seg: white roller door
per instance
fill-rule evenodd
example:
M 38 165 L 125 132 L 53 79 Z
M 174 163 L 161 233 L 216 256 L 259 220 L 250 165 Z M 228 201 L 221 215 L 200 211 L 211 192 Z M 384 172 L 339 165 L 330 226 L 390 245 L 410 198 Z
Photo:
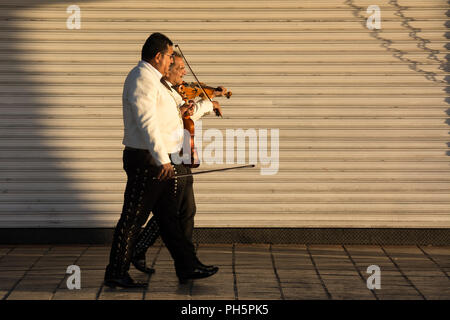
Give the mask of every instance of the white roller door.
M 198 136 L 203 138 L 202 151 L 208 148 L 208 129 L 218 129 L 225 139 L 228 129 L 254 129 L 260 141 L 264 141 L 259 129 L 279 129 L 279 171 L 273 175 L 261 175 L 261 157 L 255 169 L 196 176 L 195 185 L 198 211 L 196 225 L 200 227 L 446 227 L 450 227 L 450 193 L 448 100 L 445 65 L 449 53 L 446 32 L 448 4 L 445 0 L 421 1 L 417 0 L 377 1 L 381 14 L 381 30 L 366 28 L 367 8 L 375 3 L 367 0 L 269 1 L 190 1 L 188 7 L 185 1 L 60 1 L 2 0 L 0 9 L 0 227 L 114 227 L 122 207 L 125 174 L 122 170 L 122 85 L 128 71 L 139 61 L 142 44 L 151 32 L 163 32 L 180 45 L 200 80 L 210 85 L 223 85 L 233 92 L 231 100 L 221 99 L 225 118 L 204 117 Z M 81 29 L 68 29 L 67 20 L 70 15 L 66 10 L 71 4 L 81 8 Z M 226 164 L 202 165 L 201 169 L 222 167 Z

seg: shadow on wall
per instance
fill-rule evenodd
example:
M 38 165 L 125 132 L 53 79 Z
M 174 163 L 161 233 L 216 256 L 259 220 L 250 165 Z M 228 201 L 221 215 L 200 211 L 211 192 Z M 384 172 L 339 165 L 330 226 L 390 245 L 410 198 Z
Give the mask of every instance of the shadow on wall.
M 388 4 L 395 11 L 395 15 L 401 19 L 401 25 L 408 33 L 409 37 L 417 42 L 417 47 L 427 55 L 427 59 L 431 61 L 435 61 L 439 63 L 438 69 L 446 72 L 450 72 L 450 67 L 449 62 L 450 54 L 445 55 L 445 60 L 440 59 L 435 55 L 441 53 L 439 50 L 435 50 L 428 47 L 429 40 L 422 37 L 417 33 L 423 31 L 419 28 L 415 28 L 409 22 L 415 20 L 408 16 L 408 7 L 401 6 L 397 0 L 389 0 Z M 407 57 L 407 52 L 395 48 L 392 41 L 383 37 L 380 31 L 374 29 L 369 32 L 372 37 L 379 41 L 382 46 L 396 58 L 408 65 L 409 69 L 423 75 L 426 79 L 438 84 L 445 84 L 444 92 L 450 93 L 450 87 L 448 86 L 450 82 L 450 76 L 445 76 L 443 80 L 439 80 L 437 72 L 427 71 L 420 68 L 421 63 L 413 60 Z M 346 0 L 345 2 L 352 10 L 353 15 L 361 20 L 362 28 L 367 29 L 365 24 L 366 18 L 366 8 L 358 6 L 354 0 Z M 444 28 L 450 28 L 450 21 L 444 21 Z M 450 32 L 445 32 L 444 36 L 445 40 L 450 38 Z M 450 50 L 450 43 L 445 43 L 445 49 Z M 450 97 L 445 97 L 445 102 L 450 105 Z M 450 18 L 450 10 L 446 10 L 446 16 Z M 446 118 L 445 123 L 450 125 L 450 119 Z M 445 114 L 450 115 L 450 109 L 447 109 Z M 450 151 L 447 150 L 445 155 L 450 156 Z M 450 142 L 447 142 L 447 147 L 450 147 Z
M 12 228 L 29 227 L 58 227 L 78 224 L 88 227 L 92 224 L 97 227 L 99 214 L 96 210 L 91 197 L 86 191 L 99 192 L 95 182 L 95 162 L 100 160 L 86 154 L 95 152 L 86 141 L 88 126 L 80 125 L 80 120 L 70 117 L 78 110 L 89 108 L 89 100 L 73 90 L 68 79 L 73 75 L 63 71 L 64 64 L 73 60 L 73 54 L 61 47 L 61 52 L 55 53 L 41 41 L 33 39 L 33 33 L 41 33 L 56 31 L 51 29 L 56 24 L 58 31 L 76 32 L 84 30 L 67 30 L 66 21 L 70 14 L 66 12 L 67 7 L 74 4 L 81 6 L 88 1 L 83 0 L 71 1 L 8 1 L 0 3 L 0 33 L 2 40 L 0 44 L 0 182 L 0 227 Z M 40 8 L 49 4 L 59 4 L 65 19 L 48 19 L 37 18 Z M 106 193 L 123 193 L 123 181 L 111 181 L 111 187 L 100 191 Z M 122 163 L 113 159 L 101 159 L 109 162 L 109 168 L 121 169 Z M 110 107 L 121 108 L 121 90 Z M 54 53 L 64 62 L 53 62 L 48 59 Z M 72 94 L 80 96 L 80 102 L 75 103 Z M 41 64 L 49 65 L 48 73 L 40 71 L 46 68 Z M 25 17 L 19 13 L 26 9 L 28 13 Z M 113 210 L 112 214 L 118 217 L 120 213 Z M 75 142 L 76 146 L 71 148 L 69 144 Z M 118 138 L 123 134 L 119 129 Z M 78 158 L 75 155 L 86 155 Z M 40 50 L 45 53 L 40 55 Z M 116 201 L 121 202 L 121 197 Z
M 450 54 L 446 54 L 446 63 L 443 67 L 445 71 L 446 72 L 450 72 Z M 448 75 L 444 77 L 447 84 L 446 89 L 446 93 L 450 94 L 450 76 Z M 445 27 L 450 30 L 450 20 L 446 20 Z M 448 41 L 450 38 L 450 31 L 449 31 L 445 33 L 445 37 Z M 450 50 L 450 42 L 447 42 L 445 46 L 446 50 Z M 446 97 L 445 101 L 446 101 L 447 104 L 450 104 L 450 97 Z M 446 13 L 447 17 L 450 17 L 450 11 L 449 9 Z M 449 115 L 450 117 L 450 108 L 446 110 L 447 115 Z M 449 117 L 446 121 L 447 124 L 450 125 L 450 119 Z M 450 152 L 448 149 L 446 153 L 448 157 L 449 155 L 450 157 Z M 450 149 L 450 142 L 447 142 L 447 145 Z M 450 131 L 449 134 L 450 136 Z

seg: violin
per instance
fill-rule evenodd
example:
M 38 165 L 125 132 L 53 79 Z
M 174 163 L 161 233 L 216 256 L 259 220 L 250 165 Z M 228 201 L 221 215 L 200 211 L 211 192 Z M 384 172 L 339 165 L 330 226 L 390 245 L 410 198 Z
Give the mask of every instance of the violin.
M 202 83 L 198 84 L 193 82 L 189 83 L 184 82 L 181 84 L 174 87 L 181 96 L 186 104 L 188 104 L 190 100 L 194 99 L 197 97 L 201 97 L 202 99 L 206 99 L 205 93 L 209 97 L 216 93 L 213 92 L 222 92 L 223 89 L 219 87 L 216 88 L 207 86 Z M 194 143 L 195 133 L 195 128 L 194 121 L 191 119 L 188 110 L 182 116 L 183 124 L 184 128 L 189 132 L 190 136 L 191 160 L 189 167 L 194 168 L 199 167 L 200 163 L 198 156 L 197 150 Z M 229 90 L 225 95 L 229 99 L 232 94 Z M 220 114 L 216 109 L 215 111 L 217 116 L 220 116 Z
M 217 95 L 225 90 L 226 92 L 224 96 L 228 99 L 231 97 L 232 93 L 231 91 L 227 91 L 224 87 L 216 87 L 216 88 L 208 86 L 203 83 L 190 82 L 192 83 L 183 82 L 183 83 L 175 86 L 175 88 L 179 94 L 183 97 L 185 97 L 190 100 L 194 99 L 197 97 L 201 97 L 202 99 L 206 99 L 206 97 L 210 98 L 210 96 Z M 219 110 L 214 109 L 217 116 L 221 116 Z
M 189 99 L 193 99 L 197 97 L 201 97 L 202 99 L 206 99 L 206 97 L 203 91 L 209 96 L 212 96 L 216 94 L 216 92 L 222 92 L 222 89 L 219 87 L 214 88 L 214 87 L 207 86 L 206 84 L 202 83 L 190 82 L 192 83 L 183 82 L 183 83 L 177 86 L 176 85 L 177 90 L 182 96 L 184 95 Z M 227 91 L 226 95 L 224 96 L 228 99 L 231 97 L 232 93 L 231 91 Z
M 187 65 L 190 70 L 197 81 L 189 84 L 185 82 L 175 87 L 177 91 L 181 96 L 186 103 L 190 103 L 188 101 L 200 96 L 203 99 L 208 99 L 212 102 L 210 97 L 218 91 L 222 93 L 222 89 L 218 87 L 216 88 L 210 87 L 200 82 L 190 66 L 181 49 L 178 44 L 174 46 L 179 49 L 180 53 Z M 194 121 L 191 119 L 188 110 L 182 116 L 183 123 L 184 129 L 188 131 L 190 135 L 191 160 L 190 164 L 183 164 L 186 166 L 191 168 L 195 168 L 199 167 L 200 163 L 198 155 L 197 150 L 194 144 L 195 132 L 195 128 Z M 229 99 L 231 96 L 232 92 L 228 92 L 224 95 Z M 222 116 L 218 110 L 214 110 L 217 116 Z
M 197 150 L 194 143 L 195 133 L 195 126 L 194 122 L 190 117 L 190 116 L 187 110 L 182 116 L 183 125 L 184 129 L 188 131 L 190 135 L 190 144 L 191 156 L 191 160 L 190 164 L 183 164 L 191 168 L 195 168 L 199 167 L 200 163 Z M 179 87 L 176 87 L 176 88 L 178 92 L 181 96 L 186 104 L 188 104 L 190 99 L 188 97 L 183 91 L 178 90 Z

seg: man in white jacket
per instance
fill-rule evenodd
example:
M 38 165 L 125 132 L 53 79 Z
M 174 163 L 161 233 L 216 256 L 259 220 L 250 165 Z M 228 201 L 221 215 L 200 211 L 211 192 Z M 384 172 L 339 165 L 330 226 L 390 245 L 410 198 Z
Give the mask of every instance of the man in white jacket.
M 188 173 L 182 164 L 174 164 L 171 160 L 171 155 L 180 153 L 183 137 L 183 125 L 178 106 L 162 83 L 162 76 L 166 74 L 173 59 L 173 43 L 165 36 L 159 33 L 154 33 L 147 40 L 142 49 L 142 59 L 137 66 L 132 69 L 126 78 L 123 90 L 124 151 L 123 156 L 123 166 L 127 176 L 127 181 L 122 212 L 114 233 L 109 262 L 105 274 L 105 285 L 111 287 L 145 287 L 148 283 L 136 283 L 130 276 L 128 272 L 137 237 L 152 210 L 160 228 L 161 236 L 174 261 L 177 276 L 182 283 L 189 279 L 209 277 L 218 271 L 217 267 L 205 269 L 198 262 L 194 246 L 186 239 L 178 221 L 177 213 L 186 182 L 186 178 L 174 178 L 175 175 Z
M 180 108 L 180 113 L 189 112 L 191 119 L 196 120 L 200 119 L 204 115 L 214 111 L 221 115 L 222 114 L 220 104 L 216 101 L 211 101 L 204 99 L 197 101 L 191 108 L 187 110 L 189 106 L 185 106 L 182 98 L 175 89 L 174 86 L 179 85 L 183 82 L 183 78 L 186 74 L 185 65 L 181 55 L 176 52 L 174 54 L 174 60 L 169 69 L 168 73 L 164 78 L 167 85 L 166 88 L 177 103 Z M 137 239 L 136 246 L 132 260 L 132 264 L 139 270 L 145 273 L 151 274 L 156 271 L 146 265 L 146 253 L 149 247 L 152 246 L 160 234 L 156 217 L 153 216 L 139 235 Z M 193 177 L 191 176 L 186 178 L 187 181 L 183 193 L 179 210 L 179 223 L 187 239 L 192 243 L 192 239 L 194 224 L 194 218 L 196 211 L 196 207 L 193 186 Z M 222 96 L 226 94 L 226 88 L 220 87 L 221 91 L 215 91 L 211 97 Z M 204 265 L 199 261 L 197 262 L 204 268 L 210 269 L 215 266 Z M 190 168 L 186 168 L 188 173 L 191 173 Z

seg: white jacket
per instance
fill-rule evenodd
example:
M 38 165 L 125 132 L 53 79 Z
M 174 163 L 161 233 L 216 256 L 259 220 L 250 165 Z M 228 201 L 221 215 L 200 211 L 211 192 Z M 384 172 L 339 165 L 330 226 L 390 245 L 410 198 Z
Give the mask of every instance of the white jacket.
M 161 82 L 161 73 L 148 63 L 144 61 L 140 61 L 137 66 L 132 69 L 125 80 L 122 99 L 123 105 L 124 136 L 123 144 L 130 147 L 141 149 L 148 149 L 158 165 L 170 163 L 169 153 L 180 152 L 182 146 L 183 138 L 183 124 L 176 100 Z

